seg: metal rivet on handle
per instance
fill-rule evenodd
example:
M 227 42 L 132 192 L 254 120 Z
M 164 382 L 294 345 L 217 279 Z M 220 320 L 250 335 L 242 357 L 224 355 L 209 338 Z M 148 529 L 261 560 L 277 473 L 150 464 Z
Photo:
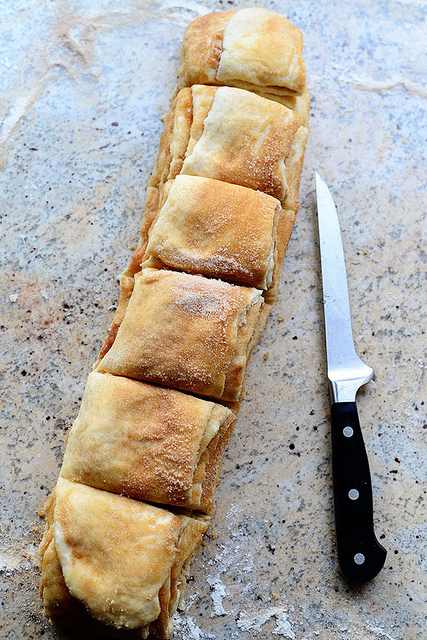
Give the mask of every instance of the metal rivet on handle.
M 360 565 L 364 564 L 365 560 L 365 557 L 363 553 L 358 552 L 358 553 L 355 554 L 353 559 L 354 559 L 355 564 Z
M 359 497 L 359 491 L 356 489 L 350 489 L 348 493 L 348 497 L 352 500 L 357 500 Z
M 350 426 L 345 426 L 343 430 L 343 435 L 347 438 L 348 438 L 352 437 L 354 432 L 352 427 Z

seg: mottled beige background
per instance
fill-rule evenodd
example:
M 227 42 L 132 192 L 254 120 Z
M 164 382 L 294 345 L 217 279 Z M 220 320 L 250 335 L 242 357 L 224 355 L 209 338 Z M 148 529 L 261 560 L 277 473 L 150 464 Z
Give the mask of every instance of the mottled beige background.
M 214 525 L 201 555 L 194 561 L 182 613 L 177 617 L 177 640 L 253 640 L 279 637 L 297 640 L 420 640 L 424 633 L 425 519 L 422 426 L 426 422 L 423 295 L 426 256 L 422 246 L 422 215 L 425 210 L 427 108 L 426 2 L 419 0 L 323 0 L 278 1 L 258 3 L 285 12 L 305 31 L 306 51 L 312 95 L 312 129 L 302 188 L 302 207 L 286 259 L 281 298 L 254 355 L 248 377 L 247 398 L 225 460 Z M 76 414 L 85 378 L 110 321 L 117 294 L 116 278 L 136 241 L 146 182 L 156 153 L 163 114 L 176 81 L 177 55 L 185 24 L 199 13 L 232 5 L 232 1 L 161 0 L 157 2 L 91 0 L 0 0 L 1 285 L 1 547 L 1 639 L 59 638 L 43 618 L 37 594 L 36 549 L 40 528 L 34 513 L 54 483 L 62 456 L 64 435 Z M 355 335 L 361 352 L 376 371 L 377 379 L 360 398 L 360 412 L 372 466 L 377 530 L 389 552 L 386 567 L 373 584 L 351 593 L 337 574 L 333 542 L 328 414 L 323 353 L 318 254 L 314 215 L 312 169 L 317 168 L 333 188 L 340 212 L 349 271 Z

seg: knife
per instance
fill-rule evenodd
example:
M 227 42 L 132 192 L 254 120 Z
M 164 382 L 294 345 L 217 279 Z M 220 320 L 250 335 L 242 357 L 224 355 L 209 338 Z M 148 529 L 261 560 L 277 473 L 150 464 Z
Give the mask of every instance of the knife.
M 353 341 L 345 262 L 337 211 L 329 189 L 321 177 L 315 173 L 323 295 L 327 365 L 331 404 L 332 463 L 337 551 L 341 572 L 348 581 L 359 584 L 370 580 L 376 576 L 384 565 L 387 553 L 376 537 L 374 529 L 372 489 L 369 465 L 359 421 L 356 403 L 356 394 L 360 387 L 372 380 L 374 374 L 373 369 L 364 363 L 357 354 Z

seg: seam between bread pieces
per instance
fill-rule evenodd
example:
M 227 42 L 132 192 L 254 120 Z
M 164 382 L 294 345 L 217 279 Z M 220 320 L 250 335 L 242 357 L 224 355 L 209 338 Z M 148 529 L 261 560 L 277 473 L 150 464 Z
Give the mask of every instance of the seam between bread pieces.
M 120 276 L 119 302 L 106 338 L 101 346 L 94 368 L 98 365 L 103 356 L 107 353 L 113 344 L 133 290 L 135 274 L 141 271 L 141 264 L 148 242 L 150 231 L 155 223 L 161 208 L 160 199 L 161 195 L 160 190 L 169 180 L 150 187 L 157 189 L 157 215 L 151 218 L 151 224 L 144 229 L 144 222 L 141 231 L 139 245 L 132 255 L 127 268 Z M 301 124 L 295 135 L 296 139 L 300 133 L 302 138 L 296 150 L 293 143 L 287 159 L 283 161 L 285 174 L 286 170 L 286 160 L 293 166 L 303 162 L 306 142 L 308 135 L 308 124 L 302 116 L 289 107 L 300 120 Z M 297 211 L 299 203 L 297 199 L 299 190 L 300 175 L 296 187 L 296 198 L 290 203 L 290 207 L 282 206 L 283 211 L 289 208 Z M 275 295 L 274 290 L 269 297 L 271 287 L 261 293 L 266 302 L 274 301 Z M 193 122 L 193 98 L 191 104 L 190 124 L 188 129 L 187 148 L 191 133 L 191 129 Z M 169 165 L 168 178 L 170 173 L 171 159 L 172 158 L 169 145 Z M 175 96 L 170 108 L 174 107 Z M 155 167 L 156 172 L 159 156 L 158 156 Z M 286 200 L 289 194 L 289 189 L 287 189 Z M 277 279 L 281 278 L 278 272 Z M 286 174 L 284 178 L 287 185 Z M 143 221 L 146 214 L 144 210 Z M 297 168 L 296 173 L 301 173 Z M 203 122 L 203 131 L 205 126 Z

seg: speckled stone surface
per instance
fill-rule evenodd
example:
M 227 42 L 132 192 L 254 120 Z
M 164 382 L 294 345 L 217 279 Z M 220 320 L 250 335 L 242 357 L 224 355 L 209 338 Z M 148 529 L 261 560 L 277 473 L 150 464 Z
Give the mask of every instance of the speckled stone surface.
M 250 364 L 245 402 L 225 460 L 214 523 L 202 552 L 193 563 L 187 592 L 176 620 L 176 640 L 239 640 L 282 637 L 297 640 L 418 640 L 425 636 L 425 502 L 425 450 L 422 439 L 426 416 L 425 347 L 425 253 L 422 246 L 426 161 L 427 112 L 426 3 L 421 0 L 282 1 L 258 3 L 284 12 L 304 30 L 311 91 L 313 95 L 311 133 L 302 188 L 302 206 L 286 259 L 281 297 Z M 36 549 L 42 528 L 35 514 L 57 477 L 66 432 L 76 414 L 86 375 L 111 319 L 117 293 L 116 278 L 136 241 L 147 178 L 158 146 L 161 121 L 176 81 L 177 55 L 185 24 L 198 14 L 235 4 L 230 2 L 98 0 L 0 0 L 1 285 L 1 456 L 0 637 L 5 640 L 61 637 L 43 618 L 37 592 Z M 389 552 L 385 569 L 372 584 L 352 593 L 337 575 L 333 536 L 327 391 L 325 382 L 318 250 L 314 218 L 312 169 L 317 168 L 333 188 L 340 214 L 347 257 L 356 338 L 361 352 L 378 376 L 360 397 L 360 412 L 372 468 L 377 531 Z

